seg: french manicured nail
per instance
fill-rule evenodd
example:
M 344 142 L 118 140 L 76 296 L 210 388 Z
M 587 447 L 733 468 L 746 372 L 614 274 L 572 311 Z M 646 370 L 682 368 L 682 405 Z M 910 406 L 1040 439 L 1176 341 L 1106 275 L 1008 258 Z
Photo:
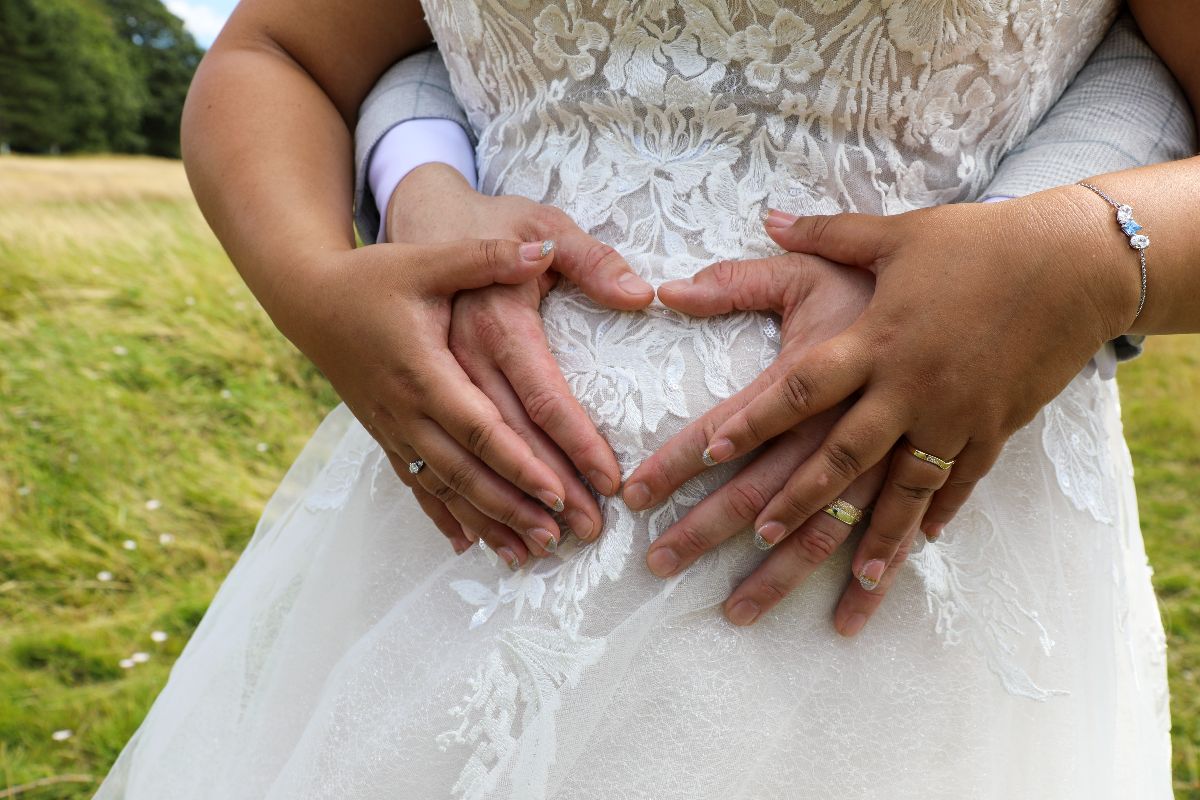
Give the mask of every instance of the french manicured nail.
M 925 530 L 926 539 L 930 542 L 936 542 L 941 536 L 945 527 L 945 523 L 934 523 Z
M 702 455 L 702 462 L 707 466 L 712 467 L 728 458 L 733 453 L 734 447 L 732 442 L 727 439 L 720 439 L 710 444 L 705 450 Z
M 775 546 L 783 537 L 786 532 L 785 526 L 781 523 L 775 521 L 771 521 L 764 524 L 756 530 L 754 544 L 761 550 L 768 550 Z
M 647 564 L 650 570 L 654 575 L 664 578 L 673 574 L 680 564 L 680 560 L 675 551 L 665 545 L 651 550 L 647 557 Z
M 545 550 L 550 553 L 554 553 L 558 547 L 558 542 L 553 533 L 546 529 L 540 528 L 534 528 L 527 532 L 529 536 L 535 541 Z
M 764 223 L 770 227 L 789 227 L 798 221 L 799 217 L 795 215 L 790 214 L 774 209 L 769 209 L 764 218 Z
M 556 513 L 561 513 L 565 508 L 565 504 L 562 498 L 553 492 L 548 490 L 542 490 L 537 493 L 538 499 L 546 506 Z
M 728 614 L 728 619 L 734 624 L 740 626 L 744 626 L 752 624 L 757 618 L 761 612 L 760 607 L 752 601 L 747 599 L 744 599 L 737 602 L 730 610 Z
M 631 510 L 638 511 L 650 506 L 651 496 L 648 487 L 644 484 L 639 482 L 626 486 L 623 493 L 624 499 L 627 505 Z
M 462 530 L 464 535 L 472 544 L 476 543 L 480 541 L 479 535 L 475 532 L 466 526 L 462 526 Z
M 626 272 L 617 279 L 617 284 L 627 293 L 633 295 L 644 295 L 648 292 L 652 291 L 653 287 L 639 276 L 631 272 Z
M 885 561 L 876 559 L 866 562 L 856 577 L 863 588 L 868 591 L 872 591 L 879 585 L 886 567 Z
M 844 637 L 852 637 L 858 634 L 866 624 L 867 618 L 863 613 L 852 613 L 844 622 L 839 631 Z
M 472 546 L 469 541 L 465 541 L 461 539 L 457 539 L 450 542 L 457 555 L 461 555 Z
M 580 510 L 573 510 L 566 513 L 565 518 L 566 523 L 578 538 L 584 540 L 590 539 L 594 529 L 594 524 L 591 518 Z
M 523 259 L 530 262 L 534 262 L 542 260 L 554 250 L 555 246 L 555 241 L 550 239 L 537 242 L 527 242 L 520 245 L 519 252 Z
M 498 556 L 514 571 L 519 569 L 521 565 L 519 560 L 513 551 L 508 547 L 501 547 L 496 551 Z
M 617 488 L 615 483 L 603 472 L 599 470 L 592 470 L 587 473 L 588 481 L 593 488 L 604 496 L 611 496 Z

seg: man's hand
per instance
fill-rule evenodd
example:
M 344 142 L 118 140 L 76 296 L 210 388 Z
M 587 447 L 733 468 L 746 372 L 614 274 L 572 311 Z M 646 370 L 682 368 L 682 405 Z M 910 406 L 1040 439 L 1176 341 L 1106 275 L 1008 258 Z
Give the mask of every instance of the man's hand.
M 578 475 L 583 475 L 592 488 L 604 495 L 614 495 L 620 483 L 620 471 L 613 453 L 573 395 L 549 349 L 538 311 L 541 300 L 559 278 L 553 271 L 521 285 L 495 285 L 460 294 L 454 301 L 449 344 L 462 369 L 498 409 L 506 424 L 519 433 L 539 459 L 552 466 L 566 488 L 564 522 L 585 542 L 599 535 L 602 524 L 599 508 Z M 643 309 L 653 298 L 653 291 L 614 250 L 584 233 L 562 211 L 518 197 L 488 197 L 474 192 L 457 171 L 442 164 L 426 164 L 404 177 L 389 203 L 386 230 L 389 241 L 440 242 L 480 235 L 520 240 L 527 236 L 555 242 L 553 267 L 602 305 L 625 310 Z M 515 530 L 479 511 L 478 507 L 432 474 L 422 473 L 414 490 L 443 532 L 454 531 L 452 516 L 471 540 L 482 538 L 495 549 L 506 547 L 524 561 Z M 538 556 L 548 548 L 528 548 Z M 448 533 L 458 549 L 462 541 Z

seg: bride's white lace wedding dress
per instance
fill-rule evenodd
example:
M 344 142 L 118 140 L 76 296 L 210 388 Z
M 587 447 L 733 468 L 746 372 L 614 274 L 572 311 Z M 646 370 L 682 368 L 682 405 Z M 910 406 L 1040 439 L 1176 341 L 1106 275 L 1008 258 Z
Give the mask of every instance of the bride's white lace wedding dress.
M 850 573 L 844 551 L 753 629 L 735 629 L 720 616 L 720 602 L 762 555 L 742 536 L 671 581 L 654 579 L 643 563 L 648 542 L 730 474 L 716 469 L 646 514 L 608 500 L 604 537 L 511 573 L 480 548 L 457 558 L 398 481 L 380 450 L 343 406 L 332 413 L 292 468 L 147 718 L 100 791 L 100 799 L 282 798 L 557 798 L 934 798 L 1163 799 L 1171 797 L 1164 641 L 1141 539 L 1115 384 L 1085 370 L 1011 444 L 942 541 L 913 557 L 878 615 L 856 640 L 838 638 L 830 616 Z M 476 132 L 482 186 L 559 206 L 655 281 L 688 275 L 713 260 L 772 253 L 759 221 L 761 209 L 892 212 L 970 198 L 1066 86 L 1114 16 L 1113 0 L 641 0 L 566 0 L 555 5 L 518 0 L 427 0 L 429 18 Z M 569 287 L 554 291 L 543 307 L 548 336 L 570 383 L 629 471 L 688 421 L 750 380 L 777 352 L 775 320 L 751 313 L 698 321 L 655 308 L 641 314 L 602 311 Z

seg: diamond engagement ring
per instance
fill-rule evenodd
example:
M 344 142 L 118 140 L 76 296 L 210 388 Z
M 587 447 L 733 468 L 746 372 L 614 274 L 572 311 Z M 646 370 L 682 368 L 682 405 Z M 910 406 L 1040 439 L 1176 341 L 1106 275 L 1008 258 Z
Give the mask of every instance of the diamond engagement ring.
M 408 463 L 408 471 L 413 475 L 417 475 L 425 466 L 425 462 L 421 458 Z
M 951 468 L 955 462 L 953 459 L 948 461 L 916 448 L 910 445 L 905 448 L 910 454 L 919 459 L 932 464 L 942 470 L 947 470 Z
M 840 498 L 839 498 L 823 508 L 823 511 L 841 522 L 852 527 L 858 523 L 863 518 L 864 512 L 852 504 Z

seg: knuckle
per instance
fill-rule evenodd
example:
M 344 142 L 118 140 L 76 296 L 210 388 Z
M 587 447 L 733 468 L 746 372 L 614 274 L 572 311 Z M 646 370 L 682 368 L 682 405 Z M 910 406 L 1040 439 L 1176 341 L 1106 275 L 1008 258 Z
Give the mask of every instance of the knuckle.
M 781 383 L 781 398 L 789 411 L 795 414 L 805 414 L 811 406 L 815 390 L 810 377 L 804 372 L 797 370 L 790 370 Z
M 591 276 L 602 270 L 617 254 L 614 248 L 604 243 L 596 242 L 589 246 L 585 254 L 582 264 L 583 276 Z
M 728 509 L 737 519 L 745 521 L 756 518 L 769 499 L 764 491 L 747 480 L 730 482 L 726 488 L 726 498 Z
M 844 481 L 851 481 L 861 475 L 864 470 L 861 458 L 847 445 L 835 441 L 826 443 L 822 448 L 822 457 L 828 470 L 838 478 Z
M 803 558 L 811 565 L 819 565 L 829 558 L 837 550 L 841 543 L 840 539 L 832 533 L 816 526 L 811 526 L 801 531 L 798 545 Z
M 792 588 L 786 581 L 771 573 L 766 573 L 760 577 L 755 586 L 755 593 L 764 600 L 766 605 L 775 605 L 784 599 L 790 592 Z
M 551 387 L 539 386 L 530 390 L 526 396 L 523 403 L 532 421 L 539 427 L 543 429 L 548 429 L 555 426 L 563 420 L 568 405 L 565 397 Z
M 458 499 L 459 495 L 448 485 L 443 483 L 428 491 L 436 499 L 449 507 Z
M 732 288 L 736 283 L 738 267 L 735 261 L 727 259 L 723 259 L 712 264 L 708 269 L 710 277 L 713 282 L 719 289 L 728 290 Z
M 495 438 L 495 424 L 493 420 L 487 419 L 474 420 L 469 424 L 467 432 L 467 447 L 469 451 L 480 457 L 489 452 Z
M 903 545 L 909 538 L 906 532 L 893 528 L 877 530 L 874 535 L 877 541 L 882 544 L 890 550 L 896 549 Z
M 452 466 L 447 477 L 446 485 L 454 494 L 469 497 L 478 480 L 477 470 L 469 463 L 464 460 Z
M 900 501 L 909 506 L 923 506 L 935 492 L 935 488 L 899 481 L 894 481 L 890 484 Z
M 479 351 L 494 353 L 499 350 L 507 338 L 509 330 L 502 320 L 490 314 L 480 313 L 473 316 L 470 328 L 474 343 L 464 343 L 467 355 Z
M 487 239 L 478 241 L 476 257 L 479 265 L 490 270 L 496 269 L 500 264 L 500 241 L 492 239 Z
M 565 213 L 556 207 L 544 204 L 534 204 L 527 210 L 527 217 L 537 235 L 545 238 L 562 230 L 570 222 L 569 218 Z
M 682 525 L 673 532 L 675 540 L 684 554 L 693 555 L 699 555 L 707 552 L 711 544 L 705 536 L 693 527 L 686 525 Z

